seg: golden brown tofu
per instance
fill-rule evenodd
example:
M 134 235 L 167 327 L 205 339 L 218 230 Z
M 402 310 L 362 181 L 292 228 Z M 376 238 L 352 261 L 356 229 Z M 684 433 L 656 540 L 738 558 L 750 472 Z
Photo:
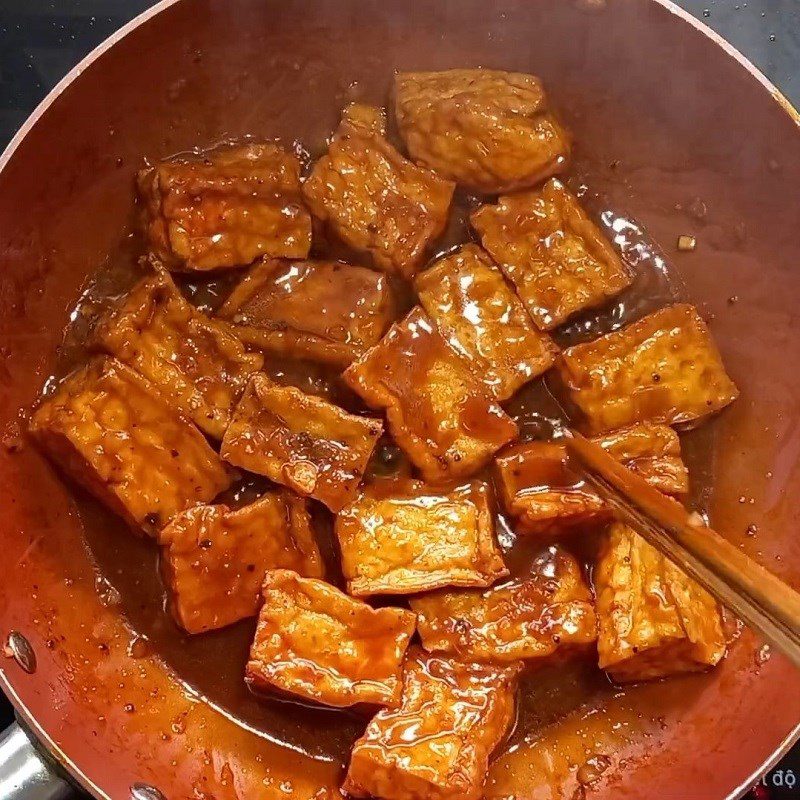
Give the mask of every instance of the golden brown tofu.
M 199 506 L 178 514 L 158 535 L 162 547 L 161 568 L 171 595 L 171 610 L 176 621 L 183 629 L 192 634 L 223 627 L 257 613 L 262 585 L 266 572 L 275 569 L 291 569 L 303 576 L 323 577 L 323 565 L 312 527 L 306 501 L 287 491 L 267 493 L 253 503 L 236 510 L 220 505 Z
M 566 349 L 557 363 L 559 374 L 571 402 L 582 416 L 586 428 L 594 432 L 601 432 L 643 421 L 661 422 L 665 424 L 696 423 L 732 402 L 738 395 L 738 390 L 727 374 L 717 349 L 705 324 L 692 305 L 678 304 L 657 311 L 630 325 L 593 341 Z
M 466 363 L 446 343 L 422 309 L 416 306 L 401 322 L 394 324 L 380 342 L 344 372 L 345 381 L 373 408 L 385 409 L 390 430 L 397 443 L 419 469 L 425 479 L 434 482 L 468 476 L 483 466 L 497 450 L 517 436 L 516 425 L 471 373 Z
M 342 557 L 342 567 L 349 593 L 356 596 L 414 593 L 446 586 L 487 586 L 508 573 L 494 539 L 494 524 L 487 485 L 477 481 L 450 491 L 428 487 L 418 481 L 382 480 L 367 487 L 356 501 L 338 514 L 335 525 Z
M 236 287 L 218 312 L 220 317 L 231 322 L 238 337 L 248 344 L 266 352 L 345 367 L 379 341 L 392 319 L 393 305 L 386 277 L 369 269 L 337 262 L 315 261 L 292 261 L 269 259 L 256 265 Z
M 229 486 L 231 481 L 223 463 L 194 425 L 169 406 L 152 385 L 126 365 L 111 358 L 97 358 L 67 378 L 52 396 L 46 397 L 32 417 L 30 431 L 49 455 L 72 477 L 132 525 L 153 535 L 178 513 L 193 506 L 208 502 Z
M 300 193 L 300 162 L 296 156 L 274 143 L 264 143 L 222 148 L 210 151 L 197 158 L 168 160 L 139 172 L 138 185 L 146 209 L 146 228 L 151 247 L 171 270 L 202 271 L 249 264 L 262 256 L 292 258 L 306 258 L 311 244 L 311 217 L 303 205 Z
M 446 590 L 413 598 L 410 603 L 417 616 L 417 625 L 425 650 L 447 653 L 464 660 L 505 662 L 523 659 L 542 659 L 578 646 L 590 644 L 596 640 L 596 622 L 591 593 L 583 577 L 580 566 L 572 555 L 558 547 L 550 547 L 533 562 L 530 577 L 514 579 L 502 585 L 484 590 Z
M 116 358 L 132 367 L 155 385 L 163 396 L 208 435 L 221 439 L 250 376 L 262 367 L 262 355 L 247 352 L 242 342 L 224 326 L 201 313 L 184 298 L 167 273 L 161 272 L 144 279 L 134 286 L 113 311 L 100 321 L 94 334 L 99 345 Z
M 454 69 L 440 72 L 399 73 L 395 79 L 395 109 L 400 132 L 412 159 L 461 184 L 478 191 L 493 194 L 531 186 L 566 168 L 570 153 L 570 137 L 551 112 L 540 80 L 532 75 L 484 69 Z
M 631 529 L 617 522 L 609 532 L 594 571 L 594 580 L 597 599 L 599 664 L 617 682 L 640 681 L 704 669 L 718 663 L 725 654 L 726 644 L 718 605 L 712 597 Z
M 485 665 L 459 662 L 443 657 L 426 654 L 418 648 L 411 647 L 404 667 L 402 700 L 399 709 L 382 709 L 370 722 L 364 734 L 355 744 L 343 788 L 344 793 L 359 798 L 375 797 L 384 800 L 477 800 L 481 797 L 491 754 L 505 736 L 514 718 L 515 691 L 519 665 Z
M 346 114 L 325 155 L 318 160 L 303 187 L 304 197 L 314 216 L 325 222 L 344 243 L 353 248 L 370 254 L 377 268 L 410 278 L 421 265 L 428 247 L 444 230 L 454 188 L 453 184 L 405 159 L 384 137 L 374 119 L 363 106 Z
M 456 252 L 441 259 L 430 269 L 417 276 L 415 284 L 421 305 L 433 320 L 443 338 L 467 361 L 476 377 L 484 383 L 493 397 L 500 401 L 510 398 L 521 386 L 549 369 L 554 364 L 557 347 L 548 335 L 537 330 L 520 301 L 486 253 L 476 245 L 468 244 Z
M 555 328 L 576 313 L 601 305 L 627 287 L 632 282 L 632 275 L 598 228 L 578 203 L 577 198 L 557 180 L 552 179 L 539 190 L 499 197 L 497 205 L 484 205 L 471 215 L 471 221 L 484 246 L 513 284 L 535 323 L 543 330 Z
M 295 572 L 280 569 L 267 572 L 263 587 L 263 601 L 246 671 L 246 681 L 257 690 L 275 690 L 328 706 L 341 707 L 363 704 L 393 706 L 399 704 L 402 688 L 402 659 L 415 629 L 415 615 L 408 610 L 396 608 L 374 609 L 362 601 L 354 600 L 324 581 L 300 577 Z
M 299 494 L 317 499 L 335 512 L 353 500 L 373 449 L 383 430 L 381 421 L 353 415 L 319 397 L 308 395 L 294 387 L 277 385 L 262 373 L 257 373 L 251 380 L 222 441 L 221 455 L 228 462 L 291 488 Z

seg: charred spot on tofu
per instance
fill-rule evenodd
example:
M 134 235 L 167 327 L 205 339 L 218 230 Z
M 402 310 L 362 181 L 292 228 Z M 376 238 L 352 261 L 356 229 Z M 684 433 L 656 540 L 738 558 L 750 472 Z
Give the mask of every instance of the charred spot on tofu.
M 440 481 L 468 476 L 486 464 L 497 450 L 517 436 L 516 425 L 471 373 L 466 363 L 445 342 L 422 309 L 416 306 L 401 322 L 394 324 L 380 342 L 344 372 L 345 381 L 373 408 L 385 409 L 390 430 L 396 441 L 428 481 Z
M 422 264 L 427 248 L 444 230 L 454 188 L 453 184 L 405 159 L 383 136 L 377 115 L 360 106 L 344 118 L 325 155 L 318 160 L 303 187 L 304 197 L 314 216 L 326 223 L 343 242 L 358 251 L 369 253 L 377 268 L 411 278 Z
M 378 712 L 354 747 L 343 787 L 345 793 L 358 798 L 379 797 L 385 800 L 477 800 L 481 797 L 491 754 L 505 736 L 514 717 L 515 689 L 519 667 L 462 663 L 443 657 L 426 654 L 414 646 L 409 650 L 404 669 L 401 707 Z
M 460 250 L 437 261 L 432 268 L 417 276 L 415 284 L 421 305 L 435 323 L 442 337 L 467 361 L 476 377 L 481 380 L 494 398 L 500 401 L 508 399 L 524 384 L 543 373 L 554 364 L 557 348 L 550 337 L 535 327 L 521 302 L 486 253 L 476 245 L 465 245 Z
M 262 583 L 267 570 L 290 569 L 303 576 L 322 577 L 323 571 L 320 553 L 313 531 L 306 501 L 288 492 L 270 492 L 251 504 L 234 511 L 224 505 L 202 505 L 178 514 L 157 537 L 162 548 L 161 567 L 171 594 L 171 611 L 177 623 L 188 633 L 199 633 L 222 627 L 257 613 Z
M 383 428 L 380 420 L 353 415 L 319 397 L 305 394 L 294 387 L 277 385 L 261 372 L 253 376 L 236 410 L 222 442 L 221 456 L 234 465 L 264 476 L 301 494 L 318 500 L 335 512 L 354 499 L 371 454 Z
M 193 506 L 208 502 L 230 485 L 230 478 L 221 460 L 194 426 L 165 402 L 153 385 L 121 362 L 108 358 L 98 358 L 65 379 L 53 395 L 45 398 L 31 419 L 30 432 L 49 455 L 70 475 L 133 526 L 154 534 L 178 513 Z
M 139 282 L 97 326 L 95 336 L 98 345 L 116 358 L 132 367 L 157 386 L 162 395 L 209 436 L 221 439 L 230 421 L 233 410 L 251 375 L 262 367 L 262 355 L 247 352 L 242 342 L 224 326 L 200 312 L 185 299 L 168 274 L 162 271 Z
M 487 586 L 508 573 L 494 539 L 494 521 L 489 501 L 488 486 L 478 481 L 451 490 L 429 487 L 417 481 L 383 480 L 366 487 L 359 499 L 338 514 L 335 525 L 342 557 L 342 567 L 349 593 L 358 596 L 413 593 L 448 586 Z
M 570 154 L 570 137 L 550 110 L 541 81 L 533 75 L 484 69 L 454 69 L 440 72 L 399 73 L 395 79 L 395 107 L 399 130 L 412 159 L 461 184 L 477 191 L 493 194 L 531 186 L 566 169 Z
M 402 659 L 415 629 L 415 615 L 408 610 L 395 608 L 374 609 L 365 603 L 349 597 L 331 585 L 320 580 L 301 577 L 293 571 L 279 569 L 267 572 L 263 586 L 263 601 L 246 671 L 246 680 L 255 690 L 274 690 L 327 706 L 342 707 L 360 704 L 393 706 L 399 704 L 402 687 Z
M 138 178 L 139 191 L 145 205 L 146 229 L 151 247 L 170 269 L 181 271 L 203 271 L 248 264 L 263 256 L 293 258 L 306 258 L 311 244 L 311 217 L 302 202 L 300 191 L 300 163 L 296 155 L 273 143 L 218 148 L 195 158 L 170 159 L 140 172 Z
M 671 424 L 695 423 L 720 410 L 737 398 L 738 390 L 727 374 L 709 330 L 692 305 L 676 304 L 657 311 L 626 327 L 593 341 L 566 349 L 557 363 L 558 372 L 570 402 L 581 415 L 586 427 L 593 432 L 601 432 L 643 421 Z
M 598 228 L 581 207 L 576 197 L 558 180 L 553 179 L 538 190 L 500 197 L 496 205 L 485 205 L 472 214 L 471 221 L 484 246 L 513 284 L 532 318 L 539 328 L 548 330 L 556 327 L 578 312 L 601 305 L 627 287 L 632 282 L 632 275 Z

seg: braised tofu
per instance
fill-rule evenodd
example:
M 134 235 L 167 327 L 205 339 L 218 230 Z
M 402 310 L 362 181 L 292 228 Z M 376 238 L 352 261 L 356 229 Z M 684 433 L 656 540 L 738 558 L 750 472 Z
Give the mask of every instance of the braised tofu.
M 471 221 L 484 246 L 513 284 L 536 325 L 543 330 L 555 328 L 576 313 L 601 305 L 627 287 L 632 282 L 632 275 L 598 228 L 581 207 L 576 198 L 560 181 L 553 179 L 537 190 L 500 197 L 496 205 L 484 205 L 471 215 Z
M 346 114 L 329 147 L 327 154 L 318 161 L 303 186 L 304 197 L 314 216 L 325 222 L 344 243 L 358 251 L 369 253 L 377 268 L 411 278 L 424 261 L 427 248 L 442 232 L 446 223 L 454 185 L 426 169 L 417 166 L 403 157 L 381 134 L 379 116 L 360 106 Z
M 657 311 L 630 325 L 593 341 L 566 349 L 556 366 L 570 401 L 581 414 L 586 427 L 593 432 L 601 432 L 643 421 L 671 424 L 697 423 L 709 415 L 725 407 L 738 397 L 738 390 L 727 374 L 717 349 L 705 324 L 692 305 L 676 304 Z
M 279 569 L 267 572 L 263 586 L 263 601 L 246 671 L 246 681 L 257 690 L 274 690 L 325 705 L 339 707 L 361 704 L 393 706 L 399 704 L 402 688 L 402 663 L 404 654 L 415 629 L 415 615 L 408 610 L 396 608 L 374 609 L 365 603 L 351 598 L 331 585 L 320 580 L 304 578 L 292 571 Z
M 514 717 L 517 665 L 486 665 L 457 662 L 445 657 L 428 655 L 414 646 L 409 651 L 404 668 L 402 698 L 400 708 L 381 710 L 370 722 L 364 734 L 355 744 L 342 791 L 356 798 L 376 797 L 385 800 L 477 800 L 481 797 L 491 754 L 507 733 Z
M 306 501 L 287 491 L 267 493 L 255 502 L 234 511 L 224 505 L 202 505 L 178 514 L 158 535 L 162 549 L 161 568 L 171 595 L 171 610 L 177 623 L 188 633 L 200 633 L 225 626 L 257 613 L 263 580 L 268 569 L 291 569 L 303 576 L 323 577 L 323 565 L 312 527 Z
M 164 161 L 139 173 L 138 184 L 146 215 L 146 229 L 151 247 L 170 269 L 186 271 L 203 271 L 249 264 L 261 257 L 306 258 L 311 244 L 311 217 L 302 202 L 300 191 L 300 162 L 296 155 L 273 143 L 266 143 L 216 149 L 192 159 L 175 159 Z
M 217 315 L 233 324 L 236 335 L 249 345 L 268 353 L 305 359 L 345 367 L 379 341 L 392 319 L 393 305 L 386 277 L 369 269 L 337 262 L 315 261 L 291 261 L 272 259 L 257 264 L 237 286 L 220 309 Z
M 713 598 L 644 540 L 641 536 L 621 523 L 615 523 L 609 532 L 594 571 L 594 578 L 597 600 L 599 664 L 617 682 L 641 681 L 705 669 L 718 663 L 724 655 L 726 646 L 719 607 Z
M 434 482 L 468 476 L 482 467 L 498 449 L 518 435 L 516 425 L 471 373 L 465 361 L 449 347 L 421 308 L 415 307 L 401 322 L 394 324 L 380 342 L 344 372 L 345 381 L 374 409 L 385 409 L 390 430 L 397 443 L 419 469 L 425 479 Z
M 476 377 L 483 382 L 493 397 L 500 401 L 508 399 L 524 384 L 543 373 L 554 364 L 557 348 L 549 336 L 537 330 L 520 301 L 486 253 L 476 245 L 467 244 L 456 252 L 441 259 L 430 269 L 417 276 L 415 283 L 420 303 L 436 325 L 440 334 L 467 361 Z
M 477 191 L 494 194 L 531 186 L 566 168 L 570 153 L 570 137 L 551 112 L 540 80 L 532 75 L 484 69 L 454 69 L 440 72 L 399 73 L 395 79 L 395 108 L 400 133 L 412 158 L 443 176 Z
M 579 646 L 590 644 L 596 640 L 596 622 L 591 593 L 583 577 L 580 566 L 572 555 L 558 547 L 550 547 L 535 559 L 529 577 L 517 578 L 502 585 L 484 590 L 445 590 L 413 598 L 410 604 L 417 617 L 417 626 L 425 649 L 434 652 L 445 652 L 464 660 L 505 662 L 523 659 L 543 659 Z
M 222 462 L 199 431 L 164 400 L 154 386 L 121 362 L 108 358 L 97 358 L 67 378 L 52 396 L 46 397 L 32 416 L 30 431 L 48 454 L 73 478 L 136 528 L 154 534 L 178 513 L 193 506 L 208 502 L 230 485 L 230 478 Z
M 335 525 L 342 557 L 342 569 L 349 593 L 356 596 L 383 594 L 407 594 L 448 586 L 487 586 L 508 573 L 494 539 L 494 524 L 487 485 L 477 481 L 450 491 L 428 487 L 417 481 L 399 481 L 383 480 L 366 487 L 359 499 L 338 514 Z
M 299 494 L 318 500 L 335 512 L 353 500 L 373 449 L 383 430 L 381 421 L 353 415 L 319 397 L 305 394 L 294 387 L 277 385 L 262 373 L 257 373 L 251 380 L 222 441 L 221 455 L 228 462 L 291 488 Z
M 98 344 L 116 358 L 132 367 L 153 383 L 164 397 L 209 436 L 221 439 L 250 376 L 262 367 L 262 355 L 247 352 L 242 342 L 224 326 L 202 314 L 184 298 L 167 273 L 161 272 L 144 279 L 134 286 L 113 311 L 100 321 L 94 333 Z

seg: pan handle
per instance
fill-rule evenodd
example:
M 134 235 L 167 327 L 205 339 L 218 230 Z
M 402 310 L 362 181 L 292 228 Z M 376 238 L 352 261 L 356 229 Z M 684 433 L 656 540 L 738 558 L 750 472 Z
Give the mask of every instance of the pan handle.
M 0 734 L 0 799 L 5 800 L 65 800 L 76 797 L 73 788 L 61 774 L 59 769 L 46 755 L 42 754 L 34 740 L 19 723 L 14 722 Z

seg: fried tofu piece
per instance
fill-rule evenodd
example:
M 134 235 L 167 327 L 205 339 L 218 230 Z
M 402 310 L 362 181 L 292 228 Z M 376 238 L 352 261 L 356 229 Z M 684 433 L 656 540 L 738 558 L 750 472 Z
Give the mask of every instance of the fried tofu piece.
M 726 406 L 738 397 L 738 390 L 727 374 L 717 349 L 705 324 L 693 306 L 686 304 L 676 304 L 657 311 L 624 328 L 593 341 L 566 349 L 557 363 L 558 372 L 569 400 L 581 415 L 586 428 L 597 433 L 644 421 L 672 424 L 696 423 Z
M 149 382 L 121 362 L 108 358 L 96 358 L 66 379 L 52 396 L 46 397 L 32 416 L 30 431 L 48 454 L 72 477 L 132 525 L 153 535 L 178 513 L 193 506 L 208 502 L 230 485 L 231 480 L 222 462 L 199 431 L 164 400 Z
M 580 566 L 572 555 L 559 547 L 550 547 L 534 561 L 530 577 L 514 579 L 502 585 L 483 590 L 445 590 L 412 598 L 410 604 L 417 617 L 417 627 L 426 651 L 447 653 L 464 660 L 505 662 L 526 659 L 540 660 L 596 641 L 596 622 L 591 593 L 583 577 Z
M 271 259 L 257 264 L 235 288 L 218 312 L 218 316 L 232 323 L 237 336 L 246 343 L 268 353 L 316 361 L 344 368 L 379 341 L 392 319 L 393 305 L 386 277 L 363 267 L 328 261 L 291 261 Z
M 484 205 L 471 215 L 471 223 L 479 235 L 483 245 L 513 284 L 535 323 L 543 330 L 554 329 L 576 313 L 602 305 L 631 284 L 632 275 L 600 230 L 581 207 L 576 197 L 558 180 L 552 179 L 539 190 L 499 197 L 497 205 Z
M 266 571 L 276 569 L 290 569 L 305 577 L 323 577 L 323 566 L 320 553 L 313 531 L 306 501 L 287 491 L 267 493 L 253 503 L 236 510 L 223 505 L 205 505 L 192 508 L 177 515 L 159 534 L 162 573 L 171 595 L 171 610 L 177 623 L 188 633 L 195 634 L 226 626 L 244 618 L 256 615 Z
M 401 322 L 394 324 L 380 342 L 344 372 L 345 381 L 373 408 L 385 409 L 390 430 L 397 443 L 419 469 L 426 480 L 434 482 L 468 476 L 486 464 L 494 453 L 519 434 L 516 425 L 471 373 L 465 361 L 449 347 L 421 308 L 415 307 Z
M 549 336 L 537 330 L 520 301 L 486 253 L 476 245 L 469 244 L 441 259 L 431 268 L 417 276 L 415 284 L 421 305 L 436 324 L 441 335 L 469 364 L 476 377 L 484 383 L 493 397 L 500 401 L 508 399 L 524 384 L 543 373 L 553 365 L 558 349 Z
M 298 157 L 273 142 L 215 149 L 197 158 L 168 160 L 138 173 L 138 187 L 145 206 L 146 230 L 151 247 L 170 269 L 182 271 L 203 271 L 249 264 L 261 257 L 306 258 L 311 244 L 311 217 L 302 202 L 300 191 L 300 163 Z
M 338 513 L 335 525 L 342 557 L 342 567 L 349 593 L 356 596 L 383 594 L 407 594 L 448 586 L 487 586 L 508 573 L 494 539 L 494 523 L 487 484 L 478 481 L 449 491 L 426 486 L 418 481 L 387 480 L 368 485 L 357 501 Z
M 94 332 L 99 346 L 140 373 L 155 385 L 165 398 L 209 436 L 221 439 L 231 419 L 233 410 L 251 375 L 262 368 L 262 355 L 247 352 L 242 342 L 224 326 L 200 312 L 184 298 L 167 273 L 159 272 L 138 282 L 112 312 L 100 321 Z
M 404 654 L 415 629 L 415 615 L 408 610 L 396 608 L 374 609 L 362 601 L 355 600 L 324 581 L 300 577 L 296 572 L 280 569 L 267 572 L 263 587 L 263 601 L 246 671 L 246 681 L 257 690 L 275 690 L 328 706 L 341 707 L 363 704 L 393 706 L 399 704 L 402 688 L 402 663 Z
M 413 160 L 434 170 L 441 175 L 479 192 L 494 194 L 531 186 L 566 169 L 570 154 L 570 137 L 549 109 L 542 82 L 533 75 L 484 69 L 455 69 L 441 72 L 399 73 L 395 79 L 395 108 L 400 133 Z
M 377 268 L 411 278 L 424 260 L 427 247 L 444 231 L 454 188 L 453 184 L 405 159 L 382 135 L 379 115 L 360 106 L 346 114 L 329 147 L 327 154 L 318 160 L 303 187 L 304 197 L 314 216 L 325 222 L 344 243 L 358 251 L 369 253 Z
M 221 454 L 226 461 L 293 489 L 300 495 L 314 498 L 335 512 L 353 500 L 373 449 L 384 428 L 380 420 L 356 416 L 321 398 L 306 394 L 293 386 L 278 386 L 262 373 L 257 373 L 251 380 L 222 441 Z
M 426 654 L 417 647 L 411 647 L 404 667 L 402 700 L 399 709 L 382 709 L 370 722 L 364 734 L 355 744 L 342 790 L 355 798 L 379 797 L 383 800 L 477 800 L 481 797 L 491 754 L 506 735 L 513 720 L 518 665 L 486 665 L 458 662 L 445 657 Z
M 594 571 L 594 579 L 597 598 L 599 665 L 616 681 L 621 683 L 646 680 L 702 670 L 718 663 L 725 654 L 726 646 L 719 607 L 711 595 L 689 578 L 634 531 L 621 523 L 615 523 L 609 531 Z

